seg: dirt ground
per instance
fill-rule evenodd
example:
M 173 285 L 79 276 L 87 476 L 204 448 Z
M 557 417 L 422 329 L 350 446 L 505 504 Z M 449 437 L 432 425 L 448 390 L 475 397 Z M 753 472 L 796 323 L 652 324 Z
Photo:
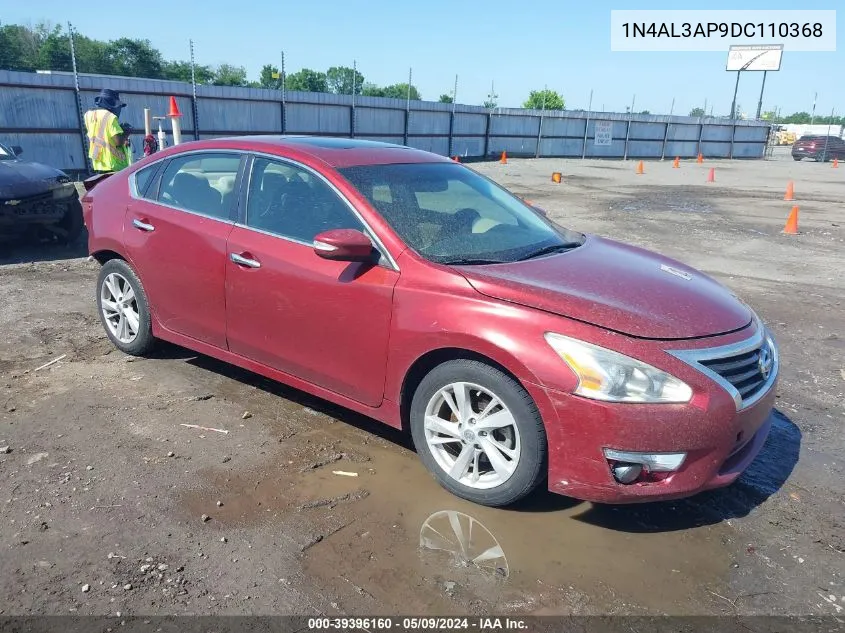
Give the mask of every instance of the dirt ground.
M 807 162 L 795 163 L 781 153 L 771 161 L 685 161 L 675 170 L 670 162 L 646 162 L 644 175 L 636 175 L 634 161 L 519 160 L 473 166 L 547 210 L 561 225 L 624 240 L 669 254 L 720 279 L 754 307 L 775 332 L 783 355 L 777 423 L 760 457 L 735 486 L 680 502 L 620 507 L 593 506 L 539 491 L 516 509 L 497 510 L 474 506 L 447 494 L 423 469 L 406 438 L 355 414 L 181 348 L 163 344 L 152 358 L 131 359 L 112 349 L 98 321 L 93 297 L 97 266 L 82 253 L 59 249 L 3 249 L 0 263 L 0 614 L 603 614 L 772 614 L 841 615 L 845 604 L 845 459 L 845 335 L 845 169 Z M 490 551 L 490 563 L 476 567 L 457 551 L 455 533 L 472 529 L 474 552 Z M 780 234 L 792 204 L 800 205 L 800 235 Z M 783 201 L 787 181 L 794 180 L 796 203 Z M 551 171 L 562 171 L 563 183 L 551 183 Z M 709 168 L 715 167 L 715 183 L 705 182 Z

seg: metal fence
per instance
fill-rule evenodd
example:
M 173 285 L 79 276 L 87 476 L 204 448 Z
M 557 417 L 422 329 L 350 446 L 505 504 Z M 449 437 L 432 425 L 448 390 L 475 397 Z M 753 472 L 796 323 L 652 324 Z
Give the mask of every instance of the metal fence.
M 317 135 L 369 139 L 406 145 L 443 155 L 474 159 L 496 158 L 504 151 L 512 157 L 539 157 L 653 159 L 697 157 L 764 159 L 770 127 L 766 122 L 718 118 L 575 111 L 548 111 L 499 108 L 491 110 L 478 106 L 325 93 L 307 93 L 254 88 L 198 85 L 195 92 L 191 83 L 81 74 L 65 73 L 30 73 L 0 70 L 0 139 L 10 145 L 21 145 L 27 158 L 77 173 L 88 172 L 80 108 L 88 109 L 100 88 L 118 89 L 127 105 L 121 119 L 143 130 L 143 108 L 151 108 L 154 115 L 165 115 L 170 96 L 175 96 L 181 112 L 183 141 L 235 135 L 258 134 Z M 137 157 L 140 152 L 140 137 L 133 148 Z

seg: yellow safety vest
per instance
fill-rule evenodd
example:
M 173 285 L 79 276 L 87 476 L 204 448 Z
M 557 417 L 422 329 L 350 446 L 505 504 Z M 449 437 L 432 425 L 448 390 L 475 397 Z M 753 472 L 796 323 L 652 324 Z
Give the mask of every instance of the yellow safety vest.
M 118 145 L 119 137 L 123 130 L 114 114 L 104 109 L 95 109 L 85 112 L 84 118 L 89 146 L 89 157 L 95 171 L 118 171 L 128 166 L 129 162 L 126 150 L 123 146 Z

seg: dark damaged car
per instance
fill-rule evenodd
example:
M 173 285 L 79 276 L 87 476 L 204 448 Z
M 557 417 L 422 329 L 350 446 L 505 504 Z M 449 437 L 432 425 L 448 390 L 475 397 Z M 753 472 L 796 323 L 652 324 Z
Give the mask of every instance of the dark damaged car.
M 84 227 L 81 205 L 76 187 L 65 173 L 47 165 L 21 159 L 22 149 L 17 146 L 10 147 L 0 143 L 0 241 L 21 240 L 48 240 L 63 243 L 73 243 L 78 239 Z

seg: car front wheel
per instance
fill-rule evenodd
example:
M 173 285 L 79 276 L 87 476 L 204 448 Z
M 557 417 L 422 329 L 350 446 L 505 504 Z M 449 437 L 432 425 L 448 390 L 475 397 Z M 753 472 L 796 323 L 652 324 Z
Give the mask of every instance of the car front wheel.
M 114 259 L 105 263 L 100 271 L 98 279 L 97 305 L 100 318 L 109 338 L 115 346 L 126 354 L 135 355 L 143 355 L 152 348 L 154 341 L 152 333 L 149 307 L 144 289 L 137 275 L 128 263 L 119 259 Z
M 545 477 L 547 465 L 547 444 L 543 424 L 535 403 L 521 385 L 499 370 L 481 362 L 461 359 L 447 362 L 435 368 L 422 380 L 413 397 L 410 415 L 411 432 L 416 449 L 422 461 L 443 487 L 458 496 L 481 505 L 494 506 L 510 505 L 532 492 Z

